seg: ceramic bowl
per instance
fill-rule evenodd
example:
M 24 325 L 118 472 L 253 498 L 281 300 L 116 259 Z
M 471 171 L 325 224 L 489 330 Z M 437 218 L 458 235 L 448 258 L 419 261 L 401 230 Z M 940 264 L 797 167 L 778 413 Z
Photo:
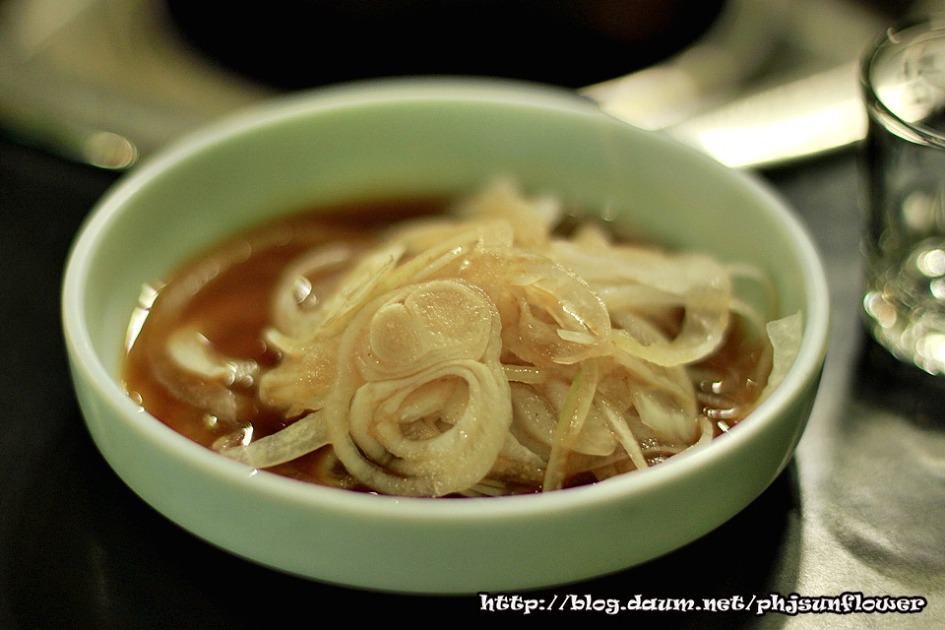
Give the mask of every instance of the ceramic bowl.
M 177 142 L 123 178 L 98 204 L 75 241 L 63 283 L 64 332 L 77 396 L 91 436 L 108 463 L 136 494 L 172 521 L 210 543 L 258 564 L 317 580 L 360 588 L 416 593 L 464 593 L 531 589 L 573 582 L 618 571 L 677 549 L 719 526 L 755 499 L 788 464 L 812 408 L 827 347 L 828 299 L 824 273 L 816 249 L 791 210 L 754 177 L 727 168 L 663 136 L 622 124 L 571 93 L 552 88 L 504 81 L 447 79 L 377 81 L 332 87 L 286 97 L 232 116 Z M 123 391 L 119 376 L 124 334 L 142 285 L 160 277 L 202 248 L 248 225 L 302 208 L 373 197 L 460 194 L 498 175 L 511 175 L 526 189 L 552 191 L 585 208 L 606 208 L 609 215 L 668 246 L 706 251 L 724 259 L 761 265 L 773 278 L 782 315 L 802 311 L 805 330 L 800 350 L 782 385 L 746 420 L 708 446 L 674 457 L 664 464 L 589 486 L 538 495 L 457 500 L 394 498 L 321 487 L 250 469 L 187 440 L 142 410 Z

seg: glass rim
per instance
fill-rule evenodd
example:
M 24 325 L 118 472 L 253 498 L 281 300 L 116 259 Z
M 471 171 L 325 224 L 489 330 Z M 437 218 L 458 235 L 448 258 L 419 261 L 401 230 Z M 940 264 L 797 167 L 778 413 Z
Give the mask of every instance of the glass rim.
M 915 40 L 917 36 L 930 33 L 945 41 L 945 12 L 937 12 L 910 18 L 899 22 L 883 30 L 871 43 L 861 57 L 859 65 L 859 83 L 865 102 L 869 118 L 903 139 L 919 144 L 924 144 L 945 149 L 945 130 L 940 130 L 919 122 L 910 122 L 888 106 L 881 96 L 876 92 L 871 76 L 876 63 L 884 52 L 906 40 Z

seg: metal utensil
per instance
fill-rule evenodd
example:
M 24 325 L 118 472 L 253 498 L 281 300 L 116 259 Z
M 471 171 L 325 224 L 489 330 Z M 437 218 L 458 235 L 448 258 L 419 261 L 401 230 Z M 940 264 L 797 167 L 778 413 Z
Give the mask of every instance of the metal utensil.
M 857 89 L 855 59 L 884 21 L 860 5 L 840 0 L 794 0 L 790 2 L 738 0 L 709 33 L 689 49 L 657 66 L 586 89 L 583 93 L 598 102 L 604 110 L 621 119 L 646 128 L 662 130 L 734 167 L 757 167 L 771 165 L 844 147 L 862 138 L 865 127 Z

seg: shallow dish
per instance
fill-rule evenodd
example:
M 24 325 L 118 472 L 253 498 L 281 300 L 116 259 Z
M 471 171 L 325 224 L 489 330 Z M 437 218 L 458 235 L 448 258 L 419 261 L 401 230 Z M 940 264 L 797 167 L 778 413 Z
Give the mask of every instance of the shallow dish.
M 120 477 L 144 500 L 177 524 L 211 543 L 254 562 L 305 577 L 362 588 L 425 593 L 462 593 L 547 587 L 618 571 L 674 550 L 719 526 L 757 497 L 786 466 L 801 435 L 814 400 L 827 346 L 828 304 L 825 276 L 815 248 L 789 208 L 752 177 L 729 169 L 665 137 L 623 125 L 567 92 L 497 80 L 383 80 L 328 88 L 285 98 L 228 118 L 177 143 L 132 172 L 101 200 L 76 239 L 66 270 L 63 297 L 64 332 L 78 399 L 94 442 Z M 123 391 L 119 377 L 124 332 L 142 285 L 162 276 L 203 247 L 266 218 L 332 202 L 412 194 L 458 195 L 497 175 L 511 175 L 526 188 L 554 192 L 586 208 L 599 208 L 663 244 L 706 251 L 723 259 L 756 263 L 773 276 L 782 315 L 802 311 L 805 331 L 799 353 L 781 386 L 745 421 L 708 445 L 677 456 L 664 464 L 588 486 L 540 495 L 473 499 L 404 499 L 324 488 L 252 470 L 189 441 L 140 409 Z

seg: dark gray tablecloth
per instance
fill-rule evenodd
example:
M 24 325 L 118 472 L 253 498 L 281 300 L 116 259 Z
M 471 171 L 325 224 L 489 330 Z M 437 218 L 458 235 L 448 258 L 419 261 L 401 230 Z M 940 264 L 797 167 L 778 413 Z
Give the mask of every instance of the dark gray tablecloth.
M 552 614 L 484 613 L 478 597 L 423 598 L 364 592 L 309 582 L 255 566 L 205 544 L 175 526 L 132 494 L 105 464 L 86 433 L 69 382 L 58 313 L 61 273 L 69 245 L 88 210 L 115 175 L 65 162 L 9 141 L 0 142 L 0 340 L 3 404 L 0 408 L 0 628 L 251 628 L 273 619 L 301 618 L 305 624 L 327 623 L 329 611 L 348 616 L 376 608 L 403 620 L 451 622 L 461 617 L 549 622 Z M 945 627 L 945 382 L 898 369 L 865 336 L 860 319 L 859 217 L 856 158 L 850 151 L 758 174 L 792 203 L 820 246 L 828 273 L 833 301 L 832 341 L 817 402 L 794 461 L 767 491 L 733 520 L 689 546 L 642 566 L 598 580 L 526 595 L 532 597 L 574 594 L 596 598 L 745 598 L 795 594 L 808 597 L 861 593 L 865 596 L 917 596 L 928 602 L 921 614 L 790 615 L 741 613 L 583 613 L 580 623 L 639 623 L 681 628 L 784 627 Z

